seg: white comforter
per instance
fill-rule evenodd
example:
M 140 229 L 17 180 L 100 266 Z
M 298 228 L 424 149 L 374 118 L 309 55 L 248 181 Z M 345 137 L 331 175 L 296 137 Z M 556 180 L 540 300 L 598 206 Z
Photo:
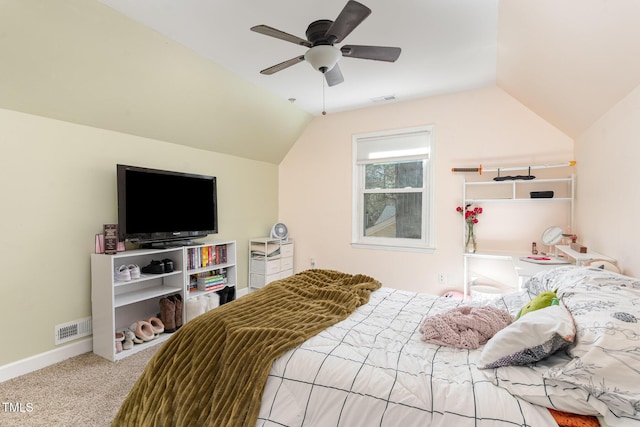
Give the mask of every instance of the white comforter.
M 557 425 L 546 408 L 518 399 L 505 390 L 492 384 L 475 366 L 482 349 L 470 351 L 424 343 L 420 338 L 419 327 L 424 316 L 442 313 L 462 303 L 458 300 L 383 288 L 372 294 L 370 302 L 360 308 L 348 318 L 285 354 L 274 362 L 265 388 L 257 426 L 300 426 L 329 427 L 386 426 L 497 427 L 516 426 L 545 427 Z M 497 300 L 494 304 L 515 314 L 530 297 L 525 292 Z

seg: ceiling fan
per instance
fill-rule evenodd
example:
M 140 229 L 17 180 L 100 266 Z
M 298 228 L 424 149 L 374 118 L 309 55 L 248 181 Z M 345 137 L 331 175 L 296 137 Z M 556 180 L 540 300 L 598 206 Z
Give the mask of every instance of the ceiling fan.
M 342 42 L 371 12 L 369 8 L 355 1 L 349 0 L 335 21 L 327 20 L 318 20 L 311 23 L 306 30 L 306 40 L 265 25 L 257 25 L 250 29 L 255 32 L 297 44 L 309 48 L 305 54 L 288 60 L 260 71 L 261 74 L 270 75 L 303 61 L 309 62 L 313 68 L 324 74 L 328 85 L 332 86 L 342 83 L 344 79 L 337 62 L 342 56 L 346 57 L 394 62 L 398 59 L 402 49 L 395 47 L 356 45 L 346 45 L 338 49 L 333 44 Z

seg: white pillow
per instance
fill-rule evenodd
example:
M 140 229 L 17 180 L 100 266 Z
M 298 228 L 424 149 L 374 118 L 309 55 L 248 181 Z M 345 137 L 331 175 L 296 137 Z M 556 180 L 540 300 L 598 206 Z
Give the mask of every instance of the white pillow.
M 545 359 L 525 366 L 506 366 L 495 369 L 487 369 L 481 371 L 492 383 L 507 390 L 515 396 L 534 404 L 570 413 L 589 415 L 600 415 L 608 412 L 605 404 L 594 398 L 587 392 L 569 383 L 543 378 L 547 371 L 552 368 L 565 366 L 571 358 L 563 352 L 557 352 Z
M 597 269 L 593 270 L 583 269 L 583 275 L 560 287 L 559 295 L 574 319 L 576 330 L 575 345 L 567 351 L 572 360 L 564 366 L 556 366 L 545 373 L 544 378 L 567 382 L 584 390 L 607 405 L 610 412 L 618 417 L 632 417 L 637 423 L 640 419 L 640 279 L 620 275 L 609 271 Z
M 554 305 L 545 308 L 530 312 L 497 333 L 489 340 L 483 349 L 478 364 L 478 368 L 483 369 L 511 366 L 523 365 L 534 363 L 547 357 L 562 348 L 569 346 L 574 340 L 576 332 L 572 316 L 567 309 L 559 305 Z

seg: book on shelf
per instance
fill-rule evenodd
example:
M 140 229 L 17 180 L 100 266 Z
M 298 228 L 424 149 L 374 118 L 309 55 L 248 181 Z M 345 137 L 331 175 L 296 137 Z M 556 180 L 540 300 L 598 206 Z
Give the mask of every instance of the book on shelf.
M 215 247 L 216 251 L 216 256 L 215 254 L 216 260 L 216 264 L 223 264 L 227 262 L 227 246 L 228 245 L 224 244 L 223 245 L 219 245 Z
M 227 247 L 226 243 L 221 245 L 209 245 L 196 248 L 189 248 L 187 252 L 187 260 L 188 268 L 192 270 L 196 269 L 205 268 L 222 264 L 227 262 Z
M 208 266 L 209 264 L 208 247 L 204 246 L 201 249 L 201 255 L 200 259 L 201 263 L 201 267 L 204 268 Z
M 228 284 L 227 274 L 227 270 L 223 268 L 190 275 L 190 281 L 189 290 L 207 291 L 216 290 L 224 287 Z
M 197 280 L 197 289 L 200 291 L 208 291 L 224 287 L 226 284 L 226 278 L 222 275 L 214 275 L 216 276 L 200 277 Z

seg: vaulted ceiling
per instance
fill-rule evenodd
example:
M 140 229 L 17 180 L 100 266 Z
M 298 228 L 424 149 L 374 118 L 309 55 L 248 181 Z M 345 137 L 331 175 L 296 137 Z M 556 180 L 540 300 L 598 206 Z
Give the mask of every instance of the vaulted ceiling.
M 594 122 L 632 90 L 640 84 L 640 2 L 636 0 L 501 0 L 499 19 L 497 69 L 497 84 L 522 103 L 571 137 L 576 138 Z
M 640 1 L 631 0 L 425 0 L 397 3 L 380 0 L 362 0 L 373 12 L 344 42 L 401 47 L 403 52 L 396 63 L 343 58 L 339 62 L 345 82 L 324 89 L 322 75 L 305 64 L 298 64 L 270 76 L 259 75 L 259 70 L 304 53 L 304 47 L 249 31 L 251 26 L 263 23 L 303 38 L 307 24 L 316 19 L 335 19 L 347 0 L 329 0 L 304 4 L 295 0 L 240 0 L 233 2 L 190 0 L 6 0 L 0 3 L 0 107 L 278 164 L 312 118 L 326 108 L 329 113 L 378 105 L 375 101 L 395 102 L 496 84 L 571 137 L 577 137 L 640 82 Z

